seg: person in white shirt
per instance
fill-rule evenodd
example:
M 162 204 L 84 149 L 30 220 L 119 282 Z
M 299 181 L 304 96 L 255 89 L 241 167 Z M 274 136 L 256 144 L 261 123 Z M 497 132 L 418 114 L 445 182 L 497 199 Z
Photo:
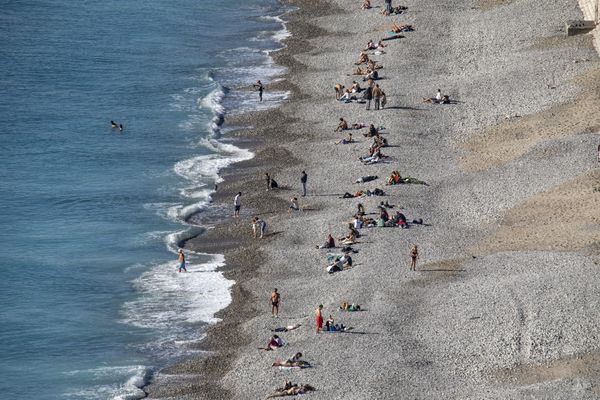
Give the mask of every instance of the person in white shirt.
M 437 93 L 435 98 L 437 102 L 441 102 L 442 100 L 442 98 L 441 89 L 438 89 Z

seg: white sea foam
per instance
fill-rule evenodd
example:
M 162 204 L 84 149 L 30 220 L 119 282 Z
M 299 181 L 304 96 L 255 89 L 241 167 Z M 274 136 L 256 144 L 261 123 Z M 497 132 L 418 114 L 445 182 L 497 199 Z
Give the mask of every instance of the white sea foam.
M 172 341 L 190 339 L 186 336 L 181 337 L 177 335 L 189 334 L 189 324 L 204 322 L 214 323 L 219 320 L 213 316 L 216 312 L 228 305 L 231 301 L 230 288 L 234 282 L 224 278 L 223 274 L 214 270 L 224 265 L 222 256 L 216 254 L 210 262 L 195 264 L 191 260 L 186 266 L 189 273 L 177 273 L 178 263 L 174 262 L 156 265 L 144 273 L 132 283 L 140 295 L 136 299 L 126 303 L 123 310 L 123 322 L 142 328 L 150 328 L 162 330 Z M 188 256 L 188 261 L 194 258 Z
M 70 371 L 65 374 L 70 376 L 79 375 L 84 375 L 91 377 L 92 381 L 110 379 L 119 380 L 124 379 L 124 384 L 104 385 L 93 385 L 86 388 L 65 394 L 65 398 L 88 399 L 136 400 L 146 397 L 146 393 L 141 388 L 149 382 L 152 370 L 146 366 L 140 365 L 103 367 L 91 369 Z

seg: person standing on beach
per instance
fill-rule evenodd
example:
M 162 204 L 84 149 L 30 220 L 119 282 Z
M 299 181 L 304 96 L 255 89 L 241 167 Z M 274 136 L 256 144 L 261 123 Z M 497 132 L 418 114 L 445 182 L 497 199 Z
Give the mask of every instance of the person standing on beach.
M 373 87 L 370 85 L 365 89 L 364 98 L 366 101 L 366 110 L 370 110 L 371 102 L 373 98 Z
M 187 272 L 187 270 L 185 264 L 185 256 L 183 250 L 184 249 L 179 249 L 179 258 L 178 256 L 179 267 L 178 272 L 181 273 L 182 271 Z
M 267 189 L 265 190 L 269 191 L 272 187 L 272 179 L 269 173 L 265 173 L 266 181 L 267 185 Z
M 598 145 L 598 153 L 597 155 L 598 159 L 599 164 L 600 162 L 600 145 Z
M 385 0 L 385 7 L 387 15 L 390 15 L 392 12 L 392 0 Z
M 272 314 L 273 317 L 278 317 L 278 308 L 280 301 L 280 295 L 278 292 L 277 288 L 275 288 L 271 295 L 270 302 L 271 302 Z
M 302 185 L 303 191 L 303 192 L 302 196 L 305 197 L 306 195 L 306 191 L 307 177 L 308 179 L 306 172 L 304 171 L 302 171 L 300 180 Z
M 373 90 L 374 106 L 375 110 L 379 110 L 380 108 L 382 92 L 382 90 L 380 89 L 378 84 L 376 84 Z
M 323 305 L 319 305 L 315 312 L 316 328 L 316 333 L 318 334 L 322 330 L 323 324 L 323 320 L 322 313 Z
M 237 218 L 239 217 L 239 213 L 241 206 L 241 202 L 240 198 L 242 194 L 242 192 L 238 192 L 234 199 L 234 217 Z
M 410 251 L 411 262 L 410 266 L 410 270 L 412 271 L 416 271 L 416 264 L 417 260 L 419 257 L 417 245 L 413 245 Z
M 263 100 L 263 93 L 264 87 L 261 81 L 259 79 L 256 84 L 252 85 L 256 88 L 259 93 L 259 101 L 262 102 Z

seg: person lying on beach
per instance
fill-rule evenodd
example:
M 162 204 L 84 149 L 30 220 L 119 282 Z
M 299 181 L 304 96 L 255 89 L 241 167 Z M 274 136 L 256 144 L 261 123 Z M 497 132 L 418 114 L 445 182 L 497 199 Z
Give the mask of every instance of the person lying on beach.
M 369 73 L 368 69 L 366 67 L 364 68 L 358 67 L 353 71 L 352 75 L 358 75 L 363 76 Z
M 377 49 L 377 44 L 376 44 L 371 40 L 369 40 L 367 45 L 365 49 L 363 51 L 373 50 Z
M 286 332 L 297 329 L 298 328 L 302 325 L 300 324 L 297 324 L 293 325 L 289 325 L 285 327 L 278 327 L 274 329 L 271 329 L 272 332 Z
M 393 170 L 391 175 L 387 178 L 386 185 L 407 184 L 420 184 L 427 185 L 427 183 L 421 180 L 411 177 L 402 177 L 397 170 Z
M 284 343 L 282 339 L 277 335 L 273 335 L 267 344 L 265 348 L 259 348 L 259 350 L 269 351 L 276 350 L 276 349 L 284 346 Z
M 373 189 L 375 190 L 365 190 L 367 191 L 362 190 L 358 191 L 354 194 L 352 194 L 348 192 L 344 193 L 344 195 L 338 198 L 343 198 L 343 199 L 360 197 L 371 196 L 385 196 L 385 192 L 378 188 Z
M 382 69 L 384 65 L 378 64 L 377 65 L 377 61 L 373 60 L 368 60 L 368 66 L 367 64 L 368 70 L 369 70 L 373 71 L 378 69 Z
M 386 209 L 390 208 L 390 209 L 395 207 L 394 205 L 390 205 L 386 199 L 385 203 L 384 201 L 381 201 L 377 208 L 381 210 L 382 209 Z
M 355 243 L 356 239 L 356 235 L 352 232 L 347 235 L 347 236 L 340 238 L 340 243 L 343 245 L 351 245 Z
M 288 211 L 289 212 L 294 211 L 298 211 L 300 210 L 298 202 L 298 198 L 294 197 L 290 199 L 290 205 Z
M 391 32 L 398 33 L 405 32 L 409 32 L 414 30 L 412 26 L 413 25 L 405 24 L 399 25 L 395 23 L 394 23 L 391 28 Z
M 357 183 L 364 183 L 372 181 L 377 179 L 378 177 L 379 176 L 375 176 L 371 175 L 372 176 L 364 176 L 359 178 L 354 182 Z
M 274 393 L 268 396 L 267 398 L 283 397 L 288 396 L 293 396 L 303 394 L 316 390 L 313 386 L 306 384 L 293 384 L 289 381 L 285 381 L 285 385 L 281 388 L 276 388 Z
M 384 48 L 385 46 L 383 42 L 383 40 L 379 40 L 379 42 L 377 44 L 377 48 Z
M 354 141 L 352 135 L 353 134 L 349 132 L 347 137 L 340 140 L 334 143 L 337 145 L 338 144 L 346 144 L 353 143 Z
M 357 93 L 361 92 L 362 89 L 359 84 L 355 81 L 353 81 L 351 86 L 350 88 L 352 92 L 353 93 Z
M 361 162 L 365 165 L 371 165 L 377 163 L 379 163 L 384 157 L 388 157 L 383 155 L 379 149 L 377 149 L 373 154 L 373 155 L 365 157 L 361 157 L 359 158 Z
M 348 130 L 348 124 L 343 117 L 340 117 L 338 125 L 334 131 L 335 132 L 341 131 L 344 130 Z
M 327 272 L 331 274 L 352 268 L 352 259 L 350 255 L 346 254 L 344 254 L 344 255 L 326 267 Z
M 361 309 L 360 305 L 357 304 L 344 302 L 340 308 L 340 310 L 350 312 L 361 311 Z
M 351 127 L 352 129 L 357 130 L 361 129 L 367 126 L 366 125 L 366 124 L 356 122 L 358 123 L 353 123 Z
M 334 85 L 335 92 L 335 96 L 336 100 L 340 100 L 339 99 L 344 93 L 344 87 L 342 84 L 338 83 Z
M 358 100 L 355 94 L 349 89 L 347 89 L 343 95 L 337 100 L 342 101 L 348 103 L 352 101 L 356 101 Z
M 371 8 L 371 5 L 370 0 L 364 0 L 362 5 L 361 8 L 361 9 L 366 10 Z
M 277 360 L 271 365 L 274 367 L 299 368 L 307 368 L 312 367 L 310 363 L 301 359 L 303 355 L 299 352 L 294 355 L 294 356 L 287 360 Z

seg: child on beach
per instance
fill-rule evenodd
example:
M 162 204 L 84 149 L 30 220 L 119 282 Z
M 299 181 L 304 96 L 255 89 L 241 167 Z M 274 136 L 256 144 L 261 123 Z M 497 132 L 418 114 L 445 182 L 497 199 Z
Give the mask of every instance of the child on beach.
M 267 225 L 265 221 L 257 217 L 254 217 L 252 221 L 253 237 L 256 238 L 258 233 L 260 233 L 260 236 L 261 240 L 263 238 L 266 231 L 266 229 Z

